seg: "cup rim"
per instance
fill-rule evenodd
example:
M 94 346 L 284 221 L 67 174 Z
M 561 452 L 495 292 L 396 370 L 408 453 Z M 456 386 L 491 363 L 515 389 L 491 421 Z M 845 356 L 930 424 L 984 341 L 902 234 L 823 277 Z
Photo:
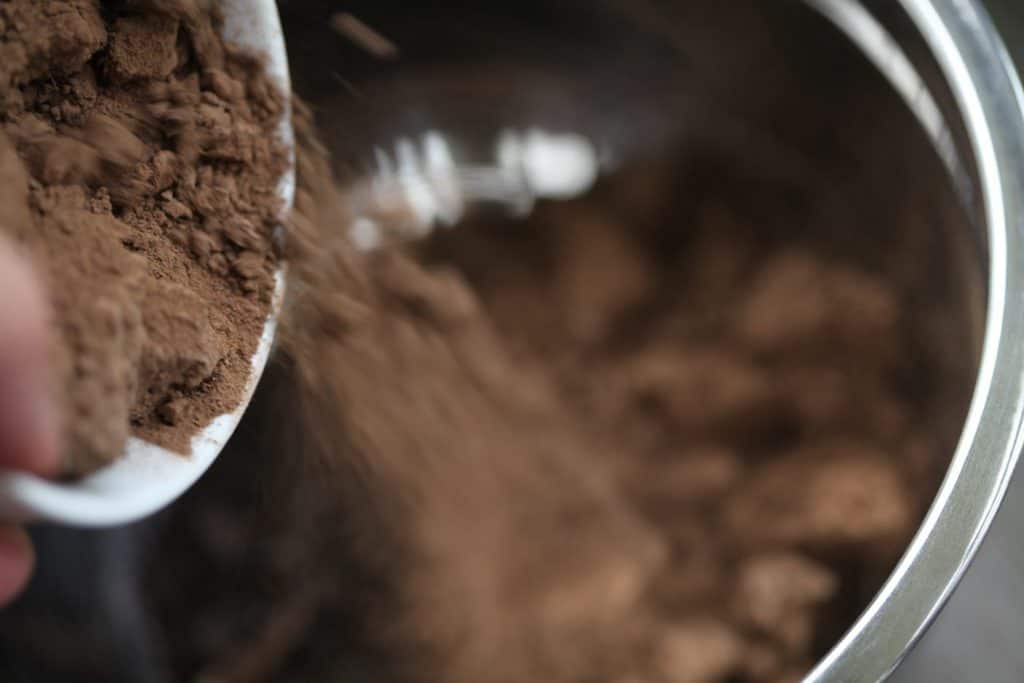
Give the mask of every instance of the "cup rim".
M 855 623 L 806 677 L 806 682 L 882 680 L 888 678 L 933 621 L 966 571 L 1004 498 L 1024 440 L 1024 345 L 1017 340 L 1024 339 L 1024 248 L 1024 92 L 1013 63 L 989 15 L 978 0 L 899 0 L 941 69 L 965 128 L 976 169 L 988 252 L 988 295 L 983 343 L 976 384 L 962 432 L 944 480 L 913 540 L 881 589 Z

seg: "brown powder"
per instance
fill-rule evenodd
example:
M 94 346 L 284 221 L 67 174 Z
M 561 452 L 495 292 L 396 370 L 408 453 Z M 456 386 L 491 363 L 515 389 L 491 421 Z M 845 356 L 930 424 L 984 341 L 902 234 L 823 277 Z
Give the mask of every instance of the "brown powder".
M 3 167 L 10 176 L 15 215 L 1 227 L 33 252 L 46 276 L 60 327 L 60 359 L 69 429 L 68 474 L 86 473 L 118 456 L 129 433 L 185 454 L 193 432 L 237 405 L 249 376 L 249 363 L 270 307 L 276 262 L 271 240 L 280 204 L 275 185 L 288 161 L 275 136 L 283 100 L 264 78 L 259 61 L 224 45 L 218 38 L 219 18 L 206 2 L 15 1 L 0 5 L 0 109 Z
M 922 458 L 936 466 L 942 455 L 934 439 L 921 446 L 937 413 L 930 397 L 907 381 L 922 334 L 898 284 L 808 238 L 793 238 L 785 215 L 770 220 L 722 197 L 754 197 L 744 178 L 724 176 L 681 231 L 671 210 L 659 231 L 635 229 L 636 207 L 622 213 L 619 192 L 629 173 L 582 201 L 540 206 L 525 224 L 480 219 L 402 252 L 356 253 L 344 238 L 343 205 L 322 162 L 307 154 L 300 169 L 292 279 L 295 295 L 283 328 L 287 396 L 271 414 L 279 425 L 299 424 L 279 445 L 308 467 L 289 505 L 297 521 L 326 506 L 331 524 L 303 539 L 298 584 L 331 579 L 341 562 L 353 563 L 378 591 L 364 601 L 346 597 L 344 583 L 324 595 L 325 604 L 360 605 L 371 647 L 383 659 L 370 679 L 505 683 L 539 680 L 557 682 L 794 681 L 849 623 L 905 545 L 931 491 L 920 480 Z M 232 680 L 232 661 L 224 658 L 206 672 Z M 292 634 L 283 652 L 318 634 L 311 622 L 305 635 Z M 937 364 L 923 372 L 954 377 L 956 368 Z M 266 677 L 284 666 L 283 656 L 263 663 Z M 338 538 L 347 539 L 352 550 L 339 553 Z
M 232 680 L 312 680 L 597 683 L 797 681 L 867 602 L 905 543 L 932 492 L 947 449 L 936 421 L 955 423 L 963 406 L 964 368 L 929 348 L 929 314 L 949 321 L 959 312 L 913 298 L 904 279 L 869 267 L 870 252 L 834 249 L 820 214 L 786 214 L 820 190 L 750 180 L 715 159 L 626 170 L 583 201 L 541 206 L 524 224 L 484 218 L 403 250 L 361 255 L 345 240 L 344 201 L 308 138 L 294 223 L 292 294 L 272 381 L 251 410 L 240 436 L 171 520 L 150 571 L 173 678 Z M 97 313 L 124 354 L 134 353 L 139 326 L 177 351 L 138 361 L 147 382 L 166 387 L 169 375 L 185 386 L 207 372 L 217 353 L 201 317 L 176 315 L 189 290 L 147 289 L 140 322 L 113 303 Z M 168 223 L 120 223 L 143 235 L 192 222 L 213 197 L 184 194 L 174 166 L 200 128 L 181 126 L 174 149 L 156 152 L 141 178 L 173 193 L 154 200 Z M 186 244 L 209 272 L 253 273 L 258 256 L 243 255 L 250 223 L 225 222 L 220 233 L 193 229 Z M 85 209 L 105 224 L 124 182 L 102 194 L 88 183 L 47 189 L 33 203 L 86 224 Z M 72 138 L 50 168 L 54 174 L 103 174 L 139 154 L 130 137 L 100 153 Z M 161 70 L 161 59 L 111 56 L 110 78 Z M 210 44 L 190 14 L 174 15 L 195 45 Z M 133 282 L 138 263 L 115 257 L 118 282 Z M 110 300 L 138 294 L 127 286 L 97 294 Z M 177 419 L 178 402 L 157 407 L 164 419 Z M 106 119 L 82 126 L 117 134 Z M 161 24 L 137 22 L 159 42 Z M 23 170 L 3 162 L 0 173 L 16 179 Z M 214 93 L 233 88 L 211 78 Z
M 433 269 L 457 269 L 499 333 L 487 343 L 501 348 L 508 371 L 490 377 L 495 391 L 512 392 L 529 367 L 555 387 L 559 407 L 547 409 L 593 441 L 559 451 L 615 483 L 609 496 L 641 519 L 667 551 L 664 563 L 652 567 L 637 598 L 606 632 L 544 629 L 545 612 L 525 599 L 501 599 L 495 610 L 537 636 L 527 646 L 480 628 L 467 628 L 457 647 L 435 643 L 442 657 L 489 646 L 506 654 L 472 671 L 446 667 L 442 681 L 777 681 L 806 668 L 845 624 L 864 584 L 883 576 L 904 546 L 929 492 L 921 489 L 909 454 L 919 430 L 927 430 L 927 399 L 908 390 L 905 381 L 916 342 L 897 286 L 853 263 L 829 256 L 811 240 L 794 239 L 761 216 L 755 221 L 723 197 L 754 196 L 741 180 L 719 179 L 723 184 L 683 229 L 673 229 L 673 218 L 654 234 L 634 228 L 635 216 L 618 209 L 615 184 L 584 200 L 540 207 L 524 225 L 482 221 L 437 233 L 416 252 Z M 580 534 L 552 515 L 546 532 L 509 533 L 500 546 L 506 556 L 530 556 L 549 538 L 567 541 Z M 603 574 L 580 608 L 581 622 L 601 623 L 601 603 L 591 596 L 613 594 L 626 573 Z M 465 562 L 484 572 L 474 554 L 455 551 L 437 559 L 439 575 L 454 573 Z M 526 676 L 518 664 L 549 650 L 557 652 L 558 665 Z M 579 581 L 553 563 L 543 579 L 519 577 L 533 585 L 549 581 L 565 590 Z M 436 611 L 408 614 L 426 633 L 435 633 Z M 432 495 L 451 496 L 465 484 L 452 472 Z M 523 496 L 505 504 L 532 507 L 534 498 Z M 476 607 L 469 599 L 459 610 L 470 615 Z M 545 458 L 532 450 L 539 471 Z M 561 497 L 574 495 L 552 482 Z
M 512 361 L 472 292 L 454 271 L 427 272 L 400 253 L 360 254 L 338 236 L 329 174 L 307 157 L 297 204 L 292 279 L 295 295 L 282 326 L 281 347 L 294 368 L 298 406 L 307 437 L 286 448 L 304 448 L 300 461 L 331 467 L 328 496 L 345 509 L 338 521 L 355 534 L 375 537 L 363 559 L 388 580 L 395 565 L 407 568 L 397 600 L 405 606 L 402 614 L 379 613 L 377 627 L 401 643 L 423 642 L 442 658 L 421 663 L 426 680 L 557 681 L 577 670 L 595 673 L 620 666 L 618 647 L 577 658 L 556 644 L 568 633 L 595 643 L 620 639 L 654 573 L 665 559 L 665 548 L 617 493 L 601 461 L 605 448 L 584 431 L 540 365 Z M 496 656 L 508 647 L 517 653 L 500 673 L 491 669 Z M 328 197 L 319 199 L 309 193 L 311 181 Z M 565 553 L 565 538 L 572 538 L 572 552 Z M 387 504 L 364 505 L 379 496 Z
M 861 249 L 833 249 L 847 215 L 790 208 L 821 196 L 814 184 L 791 196 L 785 181 L 681 150 L 679 162 L 625 170 L 580 202 L 542 206 L 525 222 L 486 216 L 401 252 L 360 255 L 346 242 L 345 206 L 321 156 L 302 157 L 287 312 L 278 356 L 233 442 L 193 490 L 157 524 L 143 597 L 153 619 L 147 673 L 173 680 L 412 682 L 672 683 L 676 681 L 796 682 L 873 597 L 935 489 L 970 390 L 970 362 L 938 345 L 957 338 L 961 310 L 894 259 L 895 269 L 878 268 L 873 233 Z M 18 656 L 37 651 L 48 665 L 56 651 L 81 679 L 116 679 L 117 657 L 80 656 L 81 630 L 57 628 L 47 608 L 0 617 L 0 641 Z M 922 221 L 918 237 L 935 247 L 933 227 Z M 632 192 L 653 179 L 664 192 Z M 921 195 L 902 207 L 919 218 Z

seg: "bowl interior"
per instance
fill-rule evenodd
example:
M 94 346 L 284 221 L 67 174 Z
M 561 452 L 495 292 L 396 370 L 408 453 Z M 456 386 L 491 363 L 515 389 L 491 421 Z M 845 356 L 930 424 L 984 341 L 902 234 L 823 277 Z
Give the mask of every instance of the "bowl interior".
M 456 168 L 476 169 L 498 165 L 500 141 L 507 131 L 541 131 L 586 139 L 595 149 L 601 175 L 676 159 L 693 170 L 693 189 L 725 172 L 770 185 L 772 192 L 748 197 L 758 212 L 790 218 L 791 240 L 809 240 L 838 255 L 857 255 L 860 265 L 895 282 L 930 330 L 917 352 L 943 368 L 941 377 L 916 378 L 931 404 L 931 429 L 946 456 L 922 485 L 933 495 L 955 450 L 968 408 L 983 346 L 989 244 L 972 148 L 955 99 L 928 47 L 899 2 L 850 3 L 827 0 L 775 3 L 741 0 L 550 2 L 535 1 L 515 3 L 440 2 L 421 9 L 394 2 L 290 2 L 281 8 L 291 43 L 297 91 L 313 103 L 341 180 L 352 187 L 353 205 L 360 206 L 360 193 L 400 165 L 401 147 L 439 136 Z M 520 193 L 467 193 L 461 198 L 483 210 L 522 211 Z M 373 32 L 354 32 L 337 19 L 344 10 Z

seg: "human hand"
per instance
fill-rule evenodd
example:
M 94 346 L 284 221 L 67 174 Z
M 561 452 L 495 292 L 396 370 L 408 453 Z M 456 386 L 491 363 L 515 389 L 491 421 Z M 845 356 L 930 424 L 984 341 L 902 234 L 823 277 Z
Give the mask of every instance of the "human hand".
M 26 471 L 45 476 L 52 476 L 58 471 L 60 459 L 58 413 L 49 388 L 49 307 L 39 281 L 29 263 L 7 242 L 0 238 L 0 468 Z M 30 577 L 34 563 L 34 554 L 27 536 L 23 530 L 13 525 L 0 524 L 0 605 L 7 603 L 20 592 Z

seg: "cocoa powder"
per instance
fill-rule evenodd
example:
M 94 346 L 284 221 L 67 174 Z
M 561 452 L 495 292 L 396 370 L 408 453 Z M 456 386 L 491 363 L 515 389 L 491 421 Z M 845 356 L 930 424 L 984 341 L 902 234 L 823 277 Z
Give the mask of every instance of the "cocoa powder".
M 307 130 L 293 227 L 291 291 L 279 355 L 236 440 L 171 517 L 148 571 L 170 679 L 612 683 L 797 681 L 867 603 L 905 545 L 933 491 L 951 444 L 940 436 L 962 418 L 971 373 L 939 344 L 960 321 L 950 303 L 917 297 L 902 275 L 872 266 L 872 249 L 835 249 L 826 212 L 787 213 L 813 204 L 821 189 L 746 177 L 726 161 L 702 156 L 624 170 L 584 200 L 540 207 L 525 223 L 487 216 L 403 249 L 361 255 L 346 241 L 345 201 Z M 91 152 L 73 137 L 44 169 L 87 179 L 73 188 L 32 188 L 33 210 L 107 221 L 133 184 L 93 189 L 90 181 L 140 154 L 105 118 L 82 126 L 119 142 Z M 140 312 L 161 320 L 155 331 L 181 352 L 140 365 L 156 387 L 201 377 L 215 357 L 200 317 L 177 318 L 174 303 L 189 293 L 156 293 Z M 140 178 L 175 191 L 154 200 L 172 225 L 189 225 L 215 195 L 181 194 L 175 163 L 208 126 L 181 125 L 171 157 L 157 151 Z M 168 31 L 160 21 L 113 22 L 156 43 L 144 60 L 127 57 L 142 40 L 111 42 L 99 71 L 120 83 L 167 69 Z M 242 254 L 250 225 L 225 223 L 221 234 L 192 229 L 183 255 L 218 273 L 228 261 L 237 276 L 255 272 L 257 257 Z M 121 357 L 136 348 L 137 322 L 117 289 L 101 312 Z M 217 44 L 189 12 L 175 15 L 194 46 Z M 123 282 L 135 282 L 138 263 L 118 256 L 105 260 Z M 922 213 L 910 202 L 899 223 L 911 234 Z M 0 175 L 17 180 L 25 170 L 0 156 Z M 35 213 L 14 211 L 11 224 L 33 226 Z M 209 89 L 230 94 L 234 86 L 210 77 Z M 48 50 L 48 39 L 34 38 L 22 51 Z M 178 403 L 166 402 L 157 414 L 175 420 Z M 0 192 L 25 195 L 18 181 Z M 122 220 L 136 240 L 140 225 Z
M 210 481 L 183 522 L 193 535 L 218 520 L 205 557 L 233 587 L 238 567 L 252 568 L 257 547 L 273 548 L 249 594 L 270 577 L 284 592 L 262 598 L 264 623 L 253 635 L 231 611 L 251 602 L 237 595 L 211 608 L 181 605 L 165 621 L 174 651 L 189 653 L 176 674 L 234 680 L 329 680 L 362 671 L 362 680 L 522 683 L 750 681 L 797 681 L 865 605 L 902 551 L 932 492 L 950 443 L 939 440 L 940 420 L 964 407 L 970 379 L 955 359 L 927 352 L 928 305 L 907 305 L 908 287 L 895 275 L 882 275 L 857 253 L 833 254 L 819 232 L 795 232 L 791 215 L 764 211 L 779 191 L 772 181 L 713 166 L 715 182 L 675 203 L 659 196 L 639 200 L 630 187 L 662 173 L 665 188 L 694 176 L 694 165 L 626 169 L 583 200 L 539 206 L 526 222 L 485 216 L 404 248 L 360 254 L 345 239 L 345 199 L 306 139 L 293 232 L 291 291 L 273 389 L 258 400 L 243 431 L 251 440 L 224 454 L 222 479 Z M 224 509 L 255 450 L 265 449 L 266 477 L 279 482 L 272 509 L 258 504 L 236 517 Z M 189 561 L 174 561 L 168 548 L 156 573 L 161 605 L 173 603 Z M 920 377 L 941 378 L 959 390 L 958 401 L 928 390 Z M 200 638 L 191 627 L 214 620 L 221 637 Z
M 120 455 L 129 433 L 185 454 L 197 429 L 238 405 L 249 376 L 249 364 L 271 304 L 277 259 L 271 242 L 281 204 L 275 187 L 288 159 L 275 135 L 283 100 L 263 75 L 260 61 L 219 40 L 220 17 L 207 2 L 97 2 L 92 0 L 12 1 L 0 7 L 0 157 L 11 182 L 3 190 L 13 195 L 2 227 L 32 254 L 46 277 L 59 325 L 59 347 L 54 352 L 68 434 L 66 475 L 84 474 Z
M 625 169 L 579 202 L 541 205 L 526 222 L 487 215 L 399 251 L 360 254 L 347 241 L 346 207 L 314 142 L 303 139 L 286 311 L 279 353 L 232 443 L 192 491 L 150 530 L 158 542 L 127 546 L 131 557 L 146 554 L 145 614 L 132 611 L 131 634 L 146 657 L 145 674 L 174 680 L 412 682 L 672 683 L 676 681 L 796 682 L 831 646 L 878 590 L 936 488 L 970 392 L 971 368 L 956 344 L 963 311 L 894 258 L 895 270 L 880 267 L 873 233 L 862 249 L 834 249 L 843 215 L 809 210 L 821 186 L 793 187 L 769 174 L 684 149 L 658 166 Z M 37 655 L 47 667 L 60 655 L 60 680 L 118 680 L 122 639 L 67 625 L 62 594 L 42 585 L 36 605 L 0 615 L 0 646 L 16 661 Z M 892 209 L 911 232 L 927 194 Z M 919 247 L 908 252 L 919 258 L 936 246 L 934 227 L 922 223 Z M 124 564 L 103 556 L 117 591 L 125 590 Z

